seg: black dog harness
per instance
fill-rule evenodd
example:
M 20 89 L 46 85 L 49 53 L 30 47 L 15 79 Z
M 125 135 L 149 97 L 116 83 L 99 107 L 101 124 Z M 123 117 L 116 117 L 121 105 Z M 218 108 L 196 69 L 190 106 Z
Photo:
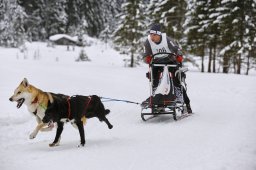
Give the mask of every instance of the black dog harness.
M 67 98 L 68 108 L 68 116 L 67 114 L 68 117 L 66 118 L 70 119 L 71 115 L 71 110 L 70 101 L 71 97 L 69 97 Z M 89 101 L 88 101 L 84 110 L 86 110 L 88 107 L 91 101 L 91 98 L 93 97 L 89 96 L 88 97 Z M 71 96 L 74 97 L 76 96 Z

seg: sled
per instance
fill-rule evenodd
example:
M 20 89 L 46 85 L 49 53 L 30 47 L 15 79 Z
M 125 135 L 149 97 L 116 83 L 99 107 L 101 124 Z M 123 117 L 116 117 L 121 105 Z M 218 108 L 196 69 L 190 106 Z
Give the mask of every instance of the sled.
M 183 98 L 182 88 L 186 89 L 186 85 L 185 80 L 182 76 L 182 72 L 183 73 L 189 70 L 182 67 L 177 64 L 164 64 L 169 63 L 168 59 L 170 55 L 176 55 L 172 53 L 159 53 L 152 56 L 154 57 L 149 65 L 149 72 L 148 76 L 150 85 L 150 97 L 144 101 L 141 105 L 141 117 L 144 122 L 155 117 L 162 115 L 172 115 L 174 120 L 177 121 L 180 117 L 186 113 L 186 109 Z M 162 76 L 156 89 L 153 89 L 153 67 L 162 67 L 163 69 Z M 179 83 L 179 87 L 174 86 L 174 76 L 178 79 Z M 173 74 L 168 70 L 176 70 Z

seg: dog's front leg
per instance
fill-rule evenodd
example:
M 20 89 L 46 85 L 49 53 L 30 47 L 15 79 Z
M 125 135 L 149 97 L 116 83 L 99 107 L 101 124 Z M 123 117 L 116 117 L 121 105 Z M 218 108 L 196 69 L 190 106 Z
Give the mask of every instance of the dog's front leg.
M 58 125 L 55 138 L 53 142 L 54 143 L 49 144 L 50 147 L 57 146 L 59 145 L 60 139 L 63 129 L 64 123 L 62 122 L 57 122 L 57 127 Z
M 86 145 L 85 144 L 85 138 L 84 129 L 83 122 L 80 120 L 79 120 L 75 122 L 78 128 L 80 136 L 81 142 L 79 146 L 78 144 L 78 147 Z
M 30 135 L 29 137 L 30 139 L 34 139 L 38 133 L 40 129 L 41 130 L 46 124 L 44 123 L 39 123 L 34 130 Z

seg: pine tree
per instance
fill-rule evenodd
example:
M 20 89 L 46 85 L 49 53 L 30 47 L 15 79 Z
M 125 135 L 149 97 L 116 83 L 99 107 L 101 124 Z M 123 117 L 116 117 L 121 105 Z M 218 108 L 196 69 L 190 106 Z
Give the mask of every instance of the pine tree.
M 193 1 L 195 0 L 189 0 L 188 2 L 188 6 L 186 15 L 187 17 L 184 25 L 186 28 L 185 32 L 187 37 L 186 44 L 187 42 L 187 50 L 191 53 L 196 55 L 201 56 L 202 60 L 201 65 L 201 72 L 204 72 L 204 65 L 205 49 L 207 48 L 206 44 L 207 38 L 206 28 L 204 26 L 204 21 L 208 19 L 207 12 L 208 14 L 207 8 L 205 8 L 207 5 L 207 1 L 203 0 Z
M 83 2 L 82 0 L 67 0 L 66 8 L 67 18 L 66 29 L 66 33 L 68 33 L 70 34 L 75 32 L 76 35 L 76 31 L 80 29 L 82 24 L 82 17 L 83 13 L 81 9 L 81 4 L 82 6 Z
M 217 16 L 219 16 L 219 12 L 215 9 L 220 6 L 220 1 L 222 0 L 208 0 L 204 5 L 204 11 L 208 11 L 205 13 L 204 14 L 204 19 L 202 20 L 200 20 L 200 27 L 204 29 L 204 33 L 206 36 L 207 37 L 205 41 L 206 46 L 205 47 L 207 53 L 206 54 L 208 53 L 208 72 L 211 72 L 213 69 L 213 72 L 216 72 L 216 59 L 218 44 L 220 40 L 219 41 L 220 31 L 219 24 L 220 23 L 216 22 Z
M 156 22 L 160 23 L 165 26 L 163 31 L 167 33 L 167 35 L 177 40 L 181 39 L 183 35 L 184 30 L 183 28 L 183 24 L 185 19 L 186 5 L 187 5 L 185 0 L 171 0 L 159 1 L 151 0 L 151 5 L 150 10 L 151 8 L 154 19 L 154 22 Z
M 102 10 L 103 16 L 102 16 L 104 20 L 104 27 L 99 36 L 100 39 L 104 40 L 104 42 L 108 42 L 109 41 L 111 37 L 111 32 L 112 34 L 117 27 L 117 22 L 115 17 L 119 12 L 120 14 L 121 8 L 121 2 L 118 1 L 120 0 L 110 0 L 108 1 L 103 1 L 101 7 L 102 5 Z
M 122 12 L 117 16 L 118 18 L 119 24 L 118 22 L 119 27 L 117 28 L 113 34 L 114 39 L 114 43 L 118 46 L 119 50 L 123 51 L 122 50 L 131 55 L 131 62 L 130 67 L 134 67 L 135 65 L 134 66 L 135 60 L 134 62 L 135 55 L 139 53 L 142 49 L 142 38 L 144 34 L 144 24 L 145 26 L 143 12 L 144 6 L 141 2 L 140 0 L 128 0 L 127 3 L 122 4 Z
M 83 12 L 82 17 L 83 15 L 82 19 L 85 20 L 81 22 L 86 22 L 87 24 L 86 28 L 86 32 L 91 36 L 98 36 L 102 30 L 103 29 L 104 21 L 102 17 L 103 13 L 102 15 L 101 6 L 102 0 L 97 1 L 91 0 L 86 0 L 82 2 L 81 9 L 79 9 Z
M 241 74 L 241 69 L 243 65 L 243 61 L 245 61 L 246 57 L 251 56 L 250 51 L 255 44 L 255 40 L 252 40 L 253 33 L 255 36 L 255 6 L 256 2 L 251 0 L 237 1 L 226 1 L 222 0 L 222 8 L 220 8 L 221 14 L 221 34 L 222 42 L 221 46 L 222 48 L 221 53 L 223 56 L 223 62 L 224 66 L 223 71 L 224 73 L 228 73 L 230 68 L 234 73 Z M 248 62 L 247 65 L 248 67 Z
M 65 28 L 67 21 L 67 15 L 65 11 L 65 8 L 66 0 L 47 0 L 46 3 L 40 7 L 45 9 L 41 9 L 42 15 L 42 24 L 43 24 L 46 31 L 46 37 L 44 38 L 47 38 L 52 35 L 61 33 L 65 33 Z
M 249 70 L 253 68 L 254 67 L 255 69 L 256 61 L 256 37 L 255 39 L 256 31 L 256 1 L 254 0 L 248 0 L 250 1 L 246 1 L 246 3 L 245 8 L 248 9 L 249 7 L 250 11 L 247 11 L 245 17 L 246 22 L 245 29 L 246 27 L 245 34 L 246 37 L 245 42 L 245 46 L 244 44 L 245 49 L 247 52 L 245 53 L 246 57 L 245 63 L 246 65 L 246 73 L 244 74 L 248 75 L 249 74 Z
M 66 26 L 67 22 L 67 15 L 65 10 L 66 8 L 66 0 L 18 0 L 19 4 L 24 7 L 29 18 L 26 24 L 26 28 L 28 33 L 29 33 L 33 40 L 44 40 L 46 39 L 50 36 L 54 34 L 61 33 L 65 33 Z
M 0 45 L 2 46 L 13 47 L 17 47 L 23 44 L 26 38 L 26 33 L 24 28 L 24 24 L 26 19 L 26 15 L 22 7 L 17 4 L 16 1 L 12 1 L 4 0 L 1 2 L 0 11 L 1 15 L 0 16 Z

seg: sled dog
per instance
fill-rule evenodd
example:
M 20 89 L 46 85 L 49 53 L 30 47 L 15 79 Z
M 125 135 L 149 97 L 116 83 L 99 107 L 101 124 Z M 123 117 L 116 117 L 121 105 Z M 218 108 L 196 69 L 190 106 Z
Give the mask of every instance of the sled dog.
M 100 121 L 104 121 L 108 126 L 109 129 L 112 129 L 112 126 L 106 117 L 110 110 L 106 109 L 98 96 L 94 95 L 90 96 L 75 95 L 70 97 L 66 95 L 62 94 L 57 94 L 49 92 L 45 92 L 37 88 L 30 84 L 25 77 L 23 80 L 15 90 L 13 95 L 8 100 L 17 102 L 17 108 L 20 108 L 23 104 L 27 105 L 28 111 L 33 114 L 36 118 L 38 124 L 29 137 L 31 139 L 35 138 L 39 131 L 50 131 L 54 126 L 52 125 L 56 122 L 58 126 L 57 127 L 56 135 L 54 141 L 48 146 L 57 146 L 59 143 L 61 134 L 63 130 L 64 123 L 70 121 L 73 126 L 78 128 L 81 140 L 80 146 L 84 146 L 85 142 L 84 128 L 83 126 L 85 123 L 87 118 L 97 117 Z
M 37 88 L 30 84 L 26 78 L 23 79 L 23 80 L 15 90 L 13 95 L 8 99 L 13 102 L 13 101 L 17 102 L 17 108 L 20 108 L 23 104 L 27 105 L 28 111 L 34 115 L 38 124 L 33 131 L 29 136 L 30 140 L 31 139 L 35 138 L 39 131 L 51 131 L 54 126 L 53 122 L 49 122 L 48 124 L 41 122 L 45 115 L 45 112 L 50 103 L 53 103 L 53 96 L 57 96 L 65 98 L 69 97 L 68 96 L 60 94 L 56 94 L 47 92 L 45 92 Z

